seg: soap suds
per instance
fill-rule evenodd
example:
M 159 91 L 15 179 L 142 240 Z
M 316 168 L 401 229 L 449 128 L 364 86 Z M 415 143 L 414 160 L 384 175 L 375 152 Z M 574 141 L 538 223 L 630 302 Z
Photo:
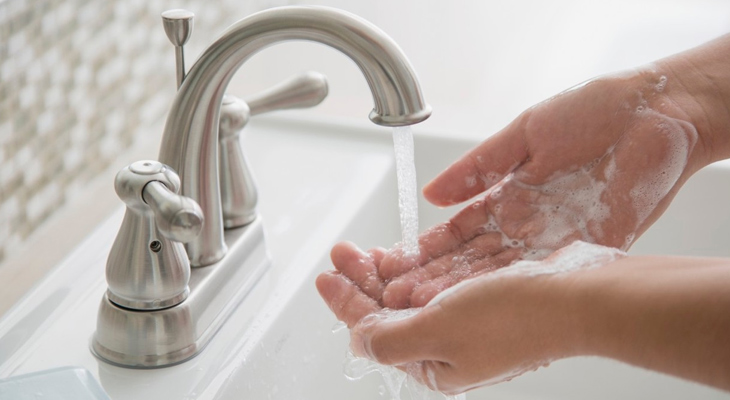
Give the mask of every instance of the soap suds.
M 626 256 L 625 252 L 618 249 L 579 241 L 575 241 L 571 244 L 550 254 L 547 258 L 540 260 L 524 260 L 518 261 L 507 267 L 463 281 L 445 290 L 432 299 L 427 306 L 435 304 L 464 287 L 472 283 L 477 279 L 493 279 L 500 276 L 523 274 L 531 276 L 571 272 L 579 270 L 596 268 Z
M 590 243 L 605 242 L 603 225 L 612 220 L 614 211 L 606 201 L 606 195 L 620 179 L 616 157 L 616 144 L 609 148 L 602 156 L 572 170 L 555 173 L 544 185 L 531 185 L 521 181 L 512 173 L 504 177 L 494 172 L 481 177 L 488 190 L 485 197 L 491 211 L 487 223 L 477 228 L 479 235 L 500 233 L 502 248 L 521 250 L 522 261 L 515 262 L 509 267 L 472 277 L 472 264 L 482 261 L 484 255 L 471 250 L 452 256 L 449 274 L 462 281 L 434 296 L 426 307 L 433 305 L 480 279 L 492 279 L 511 274 L 526 274 L 532 276 L 561 273 L 599 267 L 626 255 L 623 251 Z M 627 250 L 636 239 L 636 233 L 658 205 L 669 193 L 681 177 L 697 140 L 697 131 L 690 123 L 666 116 L 652 107 L 651 96 L 665 91 L 668 78 L 661 76 L 647 87 L 649 92 L 640 92 L 637 100 L 623 104 L 626 111 L 633 113 L 631 124 L 649 124 L 656 129 L 641 132 L 659 135 L 649 142 L 665 146 L 665 153 L 653 152 L 653 157 L 661 156 L 658 163 L 651 164 L 630 190 L 626 199 L 629 204 L 620 211 L 634 215 L 635 226 L 624 236 L 619 236 L 615 245 Z M 351 378 L 355 379 L 374 370 L 382 374 L 392 398 L 399 399 L 401 387 L 408 386 L 404 373 L 397 369 L 352 357 L 346 364 Z M 503 231 L 505 215 L 511 216 L 515 205 L 529 208 L 525 217 L 527 221 L 533 215 L 540 216 L 528 236 L 509 235 Z M 405 310 L 385 310 L 361 321 L 359 325 L 409 317 L 421 310 L 413 308 Z M 546 360 L 535 365 L 526 365 L 497 377 L 462 390 L 493 384 L 507 380 L 551 362 Z M 434 372 L 422 363 L 414 363 L 405 370 L 425 371 L 432 386 L 437 387 Z M 476 177 L 468 177 L 465 182 L 467 187 L 476 186 Z M 521 200 L 517 194 L 527 198 Z
M 655 165 L 652 170 L 649 170 L 630 192 L 637 215 L 637 227 L 646 220 L 661 200 L 665 198 L 680 178 L 686 167 L 691 152 L 697 140 L 697 133 L 695 128 L 689 123 L 668 117 L 648 108 L 645 113 L 647 118 L 651 118 L 655 125 L 657 135 L 661 135 L 666 151 L 666 155 L 659 165 Z
M 487 193 L 487 201 L 493 204 L 491 210 L 499 222 L 503 211 L 503 203 L 514 208 L 515 198 L 526 193 L 530 196 L 527 205 L 531 209 L 533 214 L 540 217 L 540 226 L 535 226 L 529 237 L 529 244 L 521 240 L 520 245 L 528 251 L 553 250 L 561 247 L 576 239 L 588 242 L 598 242 L 602 234 L 601 226 L 610 215 L 610 208 L 603 200 L 603 196 L 616 170 L 611 148 L 603 160 L 596 160 L 573 172 L 558 174 L 543 185 L 531 185 L 518 181 L 512 173 Z M 503 242 L 507 247 L 516 247 L 511 243 L 514 239 L 505 234 Z M 499 223 L 492 224 L 490 220 L 489 229 L 499 230 Z M 603 174 L 597 174 L 595 170 L 603 167 Z M 594 176 L 599 175 L 601 180 Z
M 465 184 L 467 188 L 471 188 L 475 186 L 476 186 L 477 181 L 475 176 L 470 176 L 465 178 Z
M 482 176 L 482 180 L 485 186 L 489 187 L 493 185 L 498 182 L 501 178 L 501 177 L 498 173 L 494 172 L 490 172 L 485 175 Z M 476 156 L 479 160 L 482 156 Z

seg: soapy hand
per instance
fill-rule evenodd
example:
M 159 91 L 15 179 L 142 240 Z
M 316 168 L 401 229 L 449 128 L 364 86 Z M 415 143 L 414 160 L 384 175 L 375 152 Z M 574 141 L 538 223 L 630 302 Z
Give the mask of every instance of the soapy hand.
M 644 71 L 597 79 L 553 97 L 529 109 L 503 130 L 479 145 L 449 167 L 424 188 L 424 196 L 439 207 L 456 204 L 481 194 L 480 198 L 463 209 L 448 222 L 431 228 L 420 236 L 420 256 L 415 259 L 404 257 L 398 247 L 387 253 L 377 271 L 384 286 L 380 304 L 392 308 L 420 307 L 446 288 L 468 277 L 505 266 L 518 259 L 539 259 L 576 240 L 625 249 L 659 217 L 686 179 L 701 166 L 697 131 L 690 118 L 671 96 L 682 91 L 671 78 L 653 71 Z
M 462 157 L 424 188 L 425 198 L 443 207 L 481 196 L 447 222 L 427 230 L 419 237 L 420 253 L 417 257 L 404 256 L 400 248 L 361 251 L 351 243 L 340 243 L 332 249 L 332 260 L 337 270 L 320 275 L 316 287 L 334 313 L 351 328 L 353 351 L 382 363 L 397 365 L 438 391 L 456 392 L 507 378 L 554 359 L 580 353 L 605 356 L 730 390 L 730 348 L 722 346 L 730 329 L 727 260 L 660 257 L 627 257 L 573 282 L 573 274 L 536 273 L 561 258 L 547 255 L 576 240 L 626 249 L 660 216 L 684 182 L 697 170 L 714 161 L 730 158 L 730 113 L 726 101 L 730 96 L 727 74 L 730 39 L 730 34 L 706 45 L 657 62 L 654 69 L 601 78 L 573 88 L 531 108 L 505 128 Z M 702 326 L 708 329 L 686 331 L 686 326 Z M 534 273 L 522 273 L 526 262 Z M 581 349 L 588 337 L 593 343 Z M 544 260 L 531 264 L 524 259 Z
M 434 390 L 449 394 L 508 379 L 546 364 L 553 360 L 577 354 L 579 348 L 570 336 L 580 334 L 569 305 L 563 301 L 566 272 L 601 266 L 626 255 L 615 249 L 577 242 L 539 262 L 520 262 L 509 268 L 466 281 L 439 296 L 423 309 L 385 310 L 375 301 L 383 287 L 369 279 L 377 269 L 383 254 L 379 252 L 362 253 L 349 243 L 340 244 L 332 250 L 332 258 L 341 271 L 322 274 L 317 280 L 318 289 L 338 318 L 351 327 L 351 349 L 355 355 L 400 368 Z
M 442 292 L 423 308 L 400 310 L 383 309 L 375 299 L 382 287 L 369 277 L 376 271 L 383 256 L 382 252 L 362 253 L 346 242 L 335 247 L 331 256 L 341 270 L 319 275 L 316 287 L 336 316 L 351 328 L 351 349 L 355 355 L 399 368 L 433 389 L 450 394 L 500 382 L 566 357 L 587 355 L 607 357 L 724 389 L 730 390 L 730 349 L 726 344 L 730 328 L 730 291 L 730 259 L 661 256 L 626 257 L 620 250 L 576 241 L 541 261 L 520 261 L 506 268 L 470 279 Z

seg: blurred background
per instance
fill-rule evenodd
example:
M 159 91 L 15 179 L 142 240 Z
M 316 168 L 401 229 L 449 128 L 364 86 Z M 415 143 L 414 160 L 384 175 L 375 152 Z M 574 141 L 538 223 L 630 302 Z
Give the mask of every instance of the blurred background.
M 432 118 L 414 128 L 414 132 L 484 139 L 508 123 L 524 109 L 560 91 L 598 75 L 641 65 L 702 43 L 730 31 L 730 1 L 720 0 L 505 1 L 355 0 L 308 1 L 260 0 L 237 1 L 99 0 L 0 0 L 0 315 L 40 277 L 61 260 L 113 210 L 122 206 L 113 191 L 113 177 L 119 168 L 140 158 L 156 158 L 164 118 L 175 93 L 174 54 L 161 26 L 160 12 L 173 8 L 187 8 L 196 14 L 194 33 L 186 48 L 187 67 L 228 25 L 249 14 L 270 7 L 295 4 L 316 4 L 346 9 L 374 23 L 395 39 L 410 59 L 419 76 L 427 102 L 434 108 Z M 227 91 L 244 99 L 297 73 L 313 69 L 329 76 L 330 96 L 316 109 L 291 112 L 325 120 L 349 119 L 366 121 L 373 102 L 364 78 L 352 61 L 334 50 L 314 43 L 292 42 L 270 47 L 251 59 L 239 71 Z

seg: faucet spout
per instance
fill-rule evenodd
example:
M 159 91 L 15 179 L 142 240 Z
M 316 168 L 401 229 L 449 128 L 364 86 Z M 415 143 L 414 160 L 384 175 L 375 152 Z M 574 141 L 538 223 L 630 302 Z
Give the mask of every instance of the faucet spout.
M 386 126 L 398 126 L 415 124 L 429 118 L 431 110 L 423 99 L 417 78 L 406 56 L 393 40 L 372 24 L 352 14 L 325 7 L 283 7 L 260 12 L 237 22 L 206 50 L 191 68 L 178 92 L 166 121 L 159 158 L 161 162 L 170 166 L 180 175 L 182 186 L 181 193 L 195 200 L 201 207 L 205 220 L 201 234 L 193 241 L 187 244 L 188 255 L 192 266 L 204 266 L 219 261 L 227 252 L 224 240 L 218 172 L 218 136 L 220 105 L 230 80 L 241 65 L 256 52 L 278 42 L 290 40 L 307 40 L 323 43 L 339 50 L 355 62 L 364 75 L 373 95 L 374 107 L 369 116 L 374 123 Z

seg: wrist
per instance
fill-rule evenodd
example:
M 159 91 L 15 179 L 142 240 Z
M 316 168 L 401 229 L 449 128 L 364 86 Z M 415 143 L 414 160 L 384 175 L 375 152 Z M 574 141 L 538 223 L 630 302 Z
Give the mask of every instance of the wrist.
M 544 287 L 547 294 L 543 305 L 551 325 L 546 330 L 555 338 L 553 352 L 554 359 L 566 358 L 587 355 L 595 355 L 595 347 L 593 333 L 595 329 L 591 320 L 592 315 L 590 311 L 592 307 L 585 303 L 586 297 L 576 278 L 580 273 L 558 274 L 547 277 L 548 281 Z
M 658 73 L 667 77 L 666 95 L 687 117 L 688 121 L 697 129 L 699 139 L 698 148 L 699 152 L 698 169 L 710 163 L 730 157 L 730 67 L 730 34 L 709 43 L 676 55 L 657 61 L 652 67 Z
M 642 281 L 643 276 L 640 272 L 643 266 L 658 264 L 653 256 L 630 256 L 617 260 L 595 269 L 580 271 L 570 277 L 569 297 L 575 312 L 577 355 L 596 356 L 618 359 L 626 359 L 626 354 L 634 352 L 642 347 L 641 339 L 636 330 L 641 330 L 639 322 L 645 320 L 646 316 L 641 309 L 643 304 L 637 303 L 635 297 L 644 285 Z
M 560 293 L 560 306 L 564 311 L 565 317 L 565 330 L 560 334 L 564 337 L 563 350 L 565 357 L 582 356 L 592 356 L 611 357 L 620 344 L 622 317 L 620 301 L 616 301 L 616 293 L 620 293 L 623 285 L 620 271 L 625 269 L 623 265 L 634 263 L 636 257 L 626 257 L 610 262 L 602 267 L 576 271 L 568 274 L 554 276 L 554 292 Z

